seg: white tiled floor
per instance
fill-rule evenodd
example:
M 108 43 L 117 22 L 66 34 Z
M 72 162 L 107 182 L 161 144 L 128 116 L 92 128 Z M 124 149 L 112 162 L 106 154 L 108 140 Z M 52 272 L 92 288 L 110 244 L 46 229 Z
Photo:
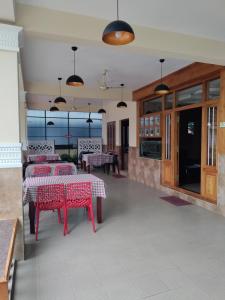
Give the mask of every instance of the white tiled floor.
M 62 225 L 57 224 L 57 216 L 53 212 L 43 213 L 41 217 L 39 241 L 35 242 L 33 237 L 28 234 L 28 220 L 26 216 L 26 236 L 28 259 L 18 264 L 15 295 L 15 300 L 138 300 L 142 299 L 155 300 L 225 300 L 225 218 L 193 205 L 181 207 L 176 207 L 160 199 L 163 193 L 126 179 L 116 179 L 110 176 L 100 174 L 104 177 L 107 187 L 108 197 L 104 204 L 104 223 L 97 226 L 97 234 L 92 233 L 91 224 L 87 221 L 83 210 L 70 212 L 70 234 L 64 238 L 62 231 Z

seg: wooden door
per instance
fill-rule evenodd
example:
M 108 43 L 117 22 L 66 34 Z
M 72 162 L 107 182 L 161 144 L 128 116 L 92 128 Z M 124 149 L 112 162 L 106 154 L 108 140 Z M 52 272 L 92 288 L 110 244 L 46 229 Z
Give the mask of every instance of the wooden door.
M 108 122 L 107 125 L 107 151 L 115 151 L 116 143 L 116 122 L 114 121 L 112 122 Z
M 170 113 L 165 113 L 163 116 L 163 133 L 164 131 L 163 137 L 162 158 L 162 183 L 169 186 L 173 186 L 174 184 L 174 154 L 175 149 L 174 148 L 174 124 L 175 114 L 172 112 L 168 112 Z
M 217 151 L 216 146 L 217 142 L 217 106 L 206 106 L 203 108 L 202 129 L 202 158 L 201 179 L 202 177 L 201 192 L 202 196 L 213 202 L 216 202 L 217 196 Z
M 124 170 L 128 170 L 128 162 L 129 144 L 129 119 L 123 119 L 125 120 L 121 120 L 121 169 Z

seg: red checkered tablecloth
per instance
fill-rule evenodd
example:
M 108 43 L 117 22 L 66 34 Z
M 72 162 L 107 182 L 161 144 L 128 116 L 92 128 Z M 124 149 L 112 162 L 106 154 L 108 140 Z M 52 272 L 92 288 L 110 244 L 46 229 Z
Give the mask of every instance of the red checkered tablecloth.
M 78 175 L 71 175 L 59 176 L 37 177 L 27 177 L 23 184 L 24 191 L 24 195 L 23 200 L 24 205 L 32 201 L 36 201 L 37 186 L 56 184 L 63 184 L 65 185 L 69 183 L 90 182 L 92 183 L 92 192 L 93 198 L 99 197 L 106 198 L 105 185 L 103 180 L 91 174 L 80 174 Z
M 77 174 L 77 170 L 76 166 L 72 163 L 47 163 L 45 164 L 32 164 L 27 166 L 26 169 L 25 174 L 25 178 L 30 177 L 32 176 L 34 167 L 41 166 L 41 167 L 46 166 L 50 166 L 51 168 L 51 176 L 55 175 L 54 174 L 55 167 L 58 165 L 70 165 L 72 168 L 73 175 L 76 175 Z
M 60 155 L 58 154 L 35 154 L 33 155 L 28 155 L 27 158 L 27 162 L 34 162 L 39 158 L 37 157 L 44 156 L 45 156 L 47 161 L 49 160 L 50 161 L 61 160 Z
M 86 166 L 100 166 L 105 164 L 106 163 L 112 163 L 113 161 L 113 155 L 112 155 L 101 153 L 97 154 L 83 154 L 82 160 L 86 162 Z

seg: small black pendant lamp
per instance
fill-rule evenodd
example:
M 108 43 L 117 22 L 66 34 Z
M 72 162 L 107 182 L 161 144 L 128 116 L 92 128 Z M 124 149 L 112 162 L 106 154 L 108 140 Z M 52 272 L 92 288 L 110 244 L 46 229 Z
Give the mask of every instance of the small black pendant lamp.
M 88 123 L 93 123 L 93 121 L 90 117 L 91 116 L 90 107 L 90 105 L 92 104 L 88 103 L 89 107 L 89 117 L 86 121 Z
M 123 100 L 123 94 L 124 84 L 120 84 L 121 88 L 121 101 L 117 104 L 117 108 L 124 108 L 122 107 L 126 108 L 127 106 L 127 105 Z
M 59 111 L 59 108 L 55 106 L 52 106 L 50 109 L 51 113 L 53 111 Z
M 159 61 L 161 64 L 161 83 L 158 85 L 156 87 L 154 91 L 157 95 L 161 95 L 161 96 L 169 93 L 170 91 L 169 87 L 165 84 L 162 83 L 162 65 L 165 61 L 165 59 L 160 59 Z
M 105 114 L 106 112 L 106 110 L 102 108 L 98 110 L 98 113 L 101 114 Z
M 66 103 L 66 101 L 61 95 L 61 82 L 62 78 L 60 77 L 58 78 L 59 84 L 59 94 L 60 96 L 55 99 L 54 102 L 55 103 Z
M 105 114 L 106 112 L 105 108 L 104 110 L 103 107 L 103 101 L 102 104 L 102 109 L 101 107 L 98 111 L 99 114 Z
M 119 20 L 119 7 L 118 0 L 117 1 L 117 20 L 112 22 L 108 24 L 104 30 L 102 37 L 103 42 L 104 42 L 111 45 L 123 45 L 127 44 L 131 42 L 135 39 L 135 35 L 133 30 L 131 26 L 127 23 L 125 21 Z
M 55 125 L 54 122 L 50 121 L 46 124 L 49 126 L 51 126 Z
M 74 75 L 72 75 L 67 79 L 66 84 L 70 86 L 77 87 L 83 86 L 84 85 L 84 81 L 83 80 L 80 76 L 76 75 L 75 74 L 75 52 L 76 52 L 78 48 L 74 46 L 71 48 L 74 53 Z

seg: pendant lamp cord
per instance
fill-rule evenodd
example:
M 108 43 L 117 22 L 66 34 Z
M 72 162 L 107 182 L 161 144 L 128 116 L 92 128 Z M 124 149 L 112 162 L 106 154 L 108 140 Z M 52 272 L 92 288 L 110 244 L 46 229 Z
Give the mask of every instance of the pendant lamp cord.
M 74 76 L 75 74 L 75 50 L 74 52 Z
M 117 1 L 117 20 L 119 20 L 119 5 L 118 0 Z
M 61 98 L 61 80 L 59 78 L 59 86 L 60 96 Z
M 89 120 L 90 118 L 90 113 L 91 115 L 90 108 L 90 103 L 88 103 L 89 107 Z
M 162 82 L 162 66 L 163 62 L 161 62 L 161 84 Z

